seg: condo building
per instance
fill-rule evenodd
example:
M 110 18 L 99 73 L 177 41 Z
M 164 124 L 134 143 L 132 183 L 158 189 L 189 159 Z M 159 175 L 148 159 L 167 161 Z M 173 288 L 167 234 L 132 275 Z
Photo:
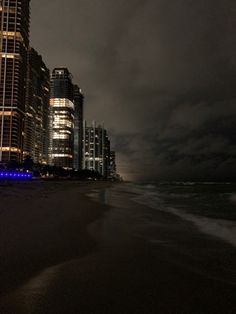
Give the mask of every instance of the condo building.
M 49 128 L 49 110 L 50 88 L 50 74 L 41 57 L 33 48 L 30 48 L 28 52 L 28 67 L 27 71 L 26 94 L 26 109 L 24 135 L 24 157 L 29 156 L 32 158 L 35 163 L 48 164 Z
M 83 159 L 82 148 L 83 128 L 83 107 L 84 97 L 80 88 L 76 85 L 74 85 L 74 104 L 75 108 L 74 121 L 74 159 L 73 157 L 74 163 L 74 169 L 78 170 L 83 168 L 82 167 L 82 157 Z
M 72 79 L 72 76 L 68 69 L 64 67 L 58 67 L 53 70 L 51 76 L 50 85 L 51 89 L 50 104 L 50 128 L 49 126 L 50 135 L 49 154 L 50 164 L 57 166 L 63 167 L 67 169 L 73 169 L 74 141 L 74 120 L 75 110 Z
M 109 170 L 110 148 L 110 141 L 108 137 L 107 132 L 104 128 L 104 125 L 98 125 L 94 121 L 91 126 L 88 126 L 86 121 L 84 121 L 84 125 L 83 130 L 84 133 L 83 138 L 83 168 L 86 169 L 98 171 L 102 176 L 107 177 L 109 174 Z
M 110 151 L 110 165 L 109 163 L 110 169 L 110 175 L 111 177 L 115 177 L 116 175 L 116 169 L 117 171 L 116 162 L 116 155 L 115 151 Z
M 23 155 L 24 120 L 25 116 L 25 99 L 26 85 L 27 63 L 27 54 L 29 43 L 29 0 L 1 0 L 0 3 L 0 162 L 5 163 L 11 160 L 22 161 Z

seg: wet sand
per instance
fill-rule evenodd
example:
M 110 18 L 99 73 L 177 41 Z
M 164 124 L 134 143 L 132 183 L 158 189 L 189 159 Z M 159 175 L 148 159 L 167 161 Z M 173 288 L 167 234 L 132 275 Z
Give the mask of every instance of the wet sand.
M 111 208 L 87 198 L 84 194 L 96 189 L 101 191 L 101 199 L 106 199 L 105 185 L 96 183 L 86 186 L 74 186 L 69 184 L 53 186 L 47 185 L 41 187 L 40 199 L 31 191 L 29 198 L 31 206 L 26 205 L 16 206 L 11 211 L 11 206 L 0 211 L 1 223 L 1 286 L 0 313 L 32 314 L 55 313 L 99 313 L 103 314 L 120 313 L 165 313 L 192 314 L 217 313 L 228 314 L 236 312 L 236 278 L 235 274 L 236 256 L 235 248 L 221 240 L 202 233 L 190 223 L 185 222 L 176 216 L 157 211 L 155 219 L 158 223 L 153 229 L 151 225 L 140 225 L 140 215 L 154 215 L 150 209 L 132 202 L 129 195 L 120 196 L 110 195 L 115 204 Z M 151 242 L 152 232 L 156 242 Z
M 49 268 L 80 257 L 86 255 L 94 249 L 96 242 L 87 232 L 87 225 L 93 221 L 101 217 L 108 207 L 100 206 L 85 196 L 86 193 L 97 186 L 100 188 L 109 184 L 101 182 L 97 183 L 93 182 L 68 182 L 37 182 L 5 183 L 1 182 L 0 197 L 1 201 L 0 208 L 0 313 L 13 313 L 28 312 L 23 305 L 23 300 L 15 299 L 15 292 L 29 282 L 32 278 L 36 278 Z

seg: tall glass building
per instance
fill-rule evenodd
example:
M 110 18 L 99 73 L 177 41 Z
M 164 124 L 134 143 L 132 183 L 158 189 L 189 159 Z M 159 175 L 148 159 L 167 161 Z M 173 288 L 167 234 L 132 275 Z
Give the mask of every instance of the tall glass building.
M 50 74 L 41 57 L 33 48 L 30 48 L 28 52 L 28 68 L 27 72 L 26 95 L 26 116 L 25 114 L 24 156 L 30 156 L 35 163 L 48 163 L 49 129 L 49 110 L 50 88 Z
M 29 4 L 30 0 L 0 0 L 0 162 L 7 162 L 11 160 L 21 161 L 23 156 L 24 116 L 25 118 L 25 96 L 26 84 L 27 62 L 27 52 L 29 44 Z
M 109 170 L 110 158 L 110 141 L 108 137 L 107 132 L 104 128 L 104 125 L 99 125 L 97 126 L 96 122 L 93 122 L 91 127 L 87 125 L 86 121 L 84 121 L 84 125 L 83 130 L 84 133 L 83 138 L 83 169 L 95 170 L 99 172 L 103 177 L 108 177 L 110 172 Z
M 60 67 L 56 68 L 52 71 L 50 84 L 51 88 L 50 105 L 50 149 L 49 154 L 50 160 L 50 164 L 57 166 L 63 167 L 67 169 L 73 169 L 74 141 L 74 120 L 75 108 L 74 103 L 72 77 L 70 73 L 66 67 Z
M 116 163 L 116 155 L 115 151 L 110 151 L 110 175 L 111 177 L 115 177 L 117 175 L 116 170 L 117 170 Z
M 75 170 L 82 169 L 82 161 L 83 157 L 82 152 L 82 148 L 83 128 L 83 107 L 84 97 L 80 88 L 76 85 L 74 85 L 74 101 L 75 109 L 74 130 L 74 166 Z

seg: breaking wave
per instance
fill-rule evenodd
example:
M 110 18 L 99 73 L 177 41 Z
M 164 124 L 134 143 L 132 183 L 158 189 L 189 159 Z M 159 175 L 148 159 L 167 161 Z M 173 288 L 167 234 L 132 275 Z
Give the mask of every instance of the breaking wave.
M 163 200 L 159 192 L 154 193 L 147 192 L 144 194 L 133 197 L 135 198 L 132 199 L 136 202 L 157 210 L 163 211 L 177 216 L 186 221 L 193 223 L 200 231 L 205 233 L 219 238 L 227 242 L 236 247 L 236 225 L 235 221 L 220 219 L 216 219 L 198 215 L 194 214 L 183 209 L 183 210 L 171 206 L 167 206 Z M 232 201 L 236 202 L 236 193 L 231 196 Z

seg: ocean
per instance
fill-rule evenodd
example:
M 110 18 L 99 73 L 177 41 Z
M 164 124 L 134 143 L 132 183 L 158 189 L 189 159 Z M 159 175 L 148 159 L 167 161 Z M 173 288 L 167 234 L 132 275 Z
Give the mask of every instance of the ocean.
M 98 199 L 100 202 L 114 206 L 127 207 L 129 201 L 144 205 L 150 209 L 142 213 L 140 210 L 136 212 L 132 212 L 134 220 L 139 218 L 139 225 L 151 225 L 155 224 L 155 211 L 164 212 L 178 217 L 187 223 L 193 224 L 199 231 L 218 238 L 236 247 L 236 184 L 230 183 L 222 183 L 208 182 L 204 183 L 192 182 L 169 182 L 167 183 L 130 183 L 114 185 L 112 188 L 104 191 L 96 191 L 89 195 Z M 149 240 L 155 241 L 154 238 Z
M 101 254 L 106 257 L 106 263 L 112 266 L 112 271 L 116 273 L 111 291 L 117 291 L 117 287 L 123 286 L 128 296 L 132 295 L 136 301 L 131 301 L 124 292 L 122 299 L 112 308 L 112 312 L 119 313 L 195 313 L 199 314 L 208 313 L 236 314 L 236 185 L 228 183 L 222 184 L 213 183 L 174 182 L 170 183 L 133 183 L 115 184 L 110 188 L 94 190 L 90 196 L 100 203 L 110 205 L 111 209 L 107 211 L 104 218 L 99 222 L 95 222 L 92 227 L 92 235 L 99 241 L 98 249 Z M 105 275 L 107 270 L 102 270 Z M 123 273 L 127 273 L 125 279 Z

